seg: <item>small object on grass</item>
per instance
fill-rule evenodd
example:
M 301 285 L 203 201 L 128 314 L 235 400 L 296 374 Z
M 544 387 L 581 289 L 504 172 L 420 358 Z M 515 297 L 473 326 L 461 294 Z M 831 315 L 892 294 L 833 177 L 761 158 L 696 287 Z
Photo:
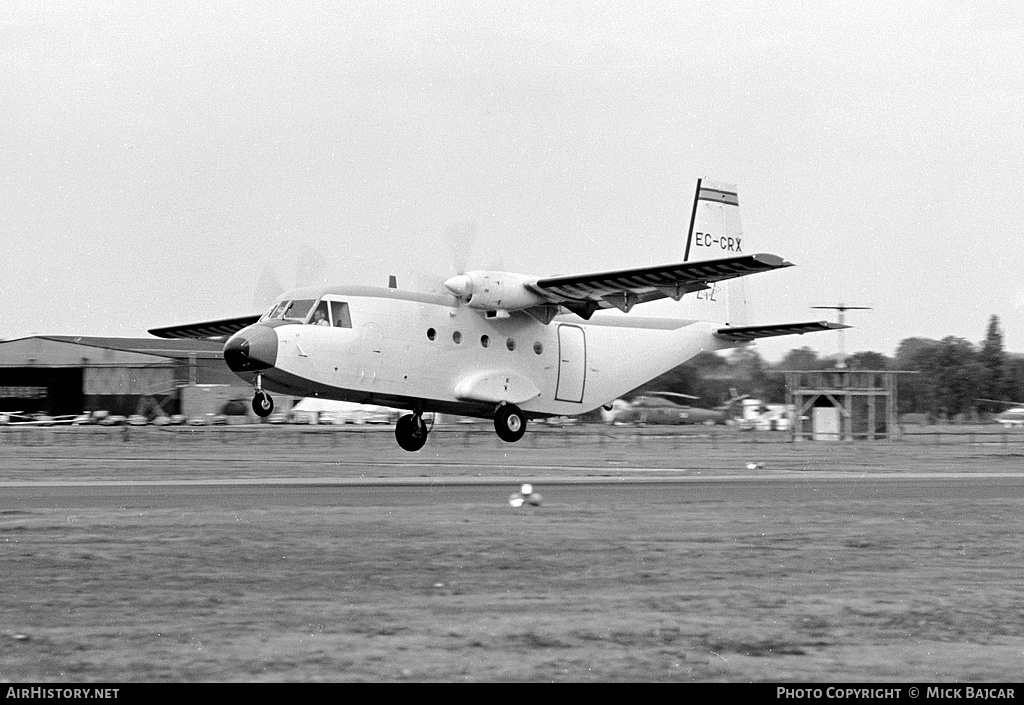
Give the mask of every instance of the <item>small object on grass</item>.
M 519 507 L 529 503 L 532 506 L 539 506 L 541 502 L 541 495 L 533 491 L 533 486 L 529 483 L 525 483 L 521 486 L 520 491 L 511 495 L 509 502 L 512 507 Z

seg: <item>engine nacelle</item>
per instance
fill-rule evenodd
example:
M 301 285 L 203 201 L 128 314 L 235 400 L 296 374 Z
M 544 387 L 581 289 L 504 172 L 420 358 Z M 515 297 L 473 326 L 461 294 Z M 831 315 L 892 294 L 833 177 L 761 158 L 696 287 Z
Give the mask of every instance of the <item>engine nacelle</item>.
M 472 271 L 448 279 L 445 283 L 445 287 L 471 308 L 483 310 L 519 310 L 547 303 L 546 299 L 526 288 L 526 284 L 536 281 L 538 277 L 514 273 L 491 271 Z

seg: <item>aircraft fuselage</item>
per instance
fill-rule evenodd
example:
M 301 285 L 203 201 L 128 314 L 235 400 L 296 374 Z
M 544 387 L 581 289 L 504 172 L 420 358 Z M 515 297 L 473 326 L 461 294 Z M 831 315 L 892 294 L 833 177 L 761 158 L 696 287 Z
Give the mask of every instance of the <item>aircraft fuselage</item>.
M 225 345 L 225 360 L 242 377 L 250 381 L 259 371 L 264 389 L 280 393 L 379 404 L 424 412 L 433 411 L 490 418 L 501 401 L 518 405 L 527 415 L 537 417 L 580 414 L 599 407 L 703 351 L 736 346 L 713 335 L 720 325 L 701 321 L 598 314 L 587 321 L 573 315 L 557 316 L 547 325 L 520 311 L 505 318 L 488 318 L 445 294 L 427 294 L 375 287 L 328 287 L 291 293 L 288 297 L 347 303 L 350 327 L 321 326 L 283 320 L 264 320 L 235 334 Z M 255 342 L 245 350 L 264 361 L 243 365 L 236 354 L 249 339 Z

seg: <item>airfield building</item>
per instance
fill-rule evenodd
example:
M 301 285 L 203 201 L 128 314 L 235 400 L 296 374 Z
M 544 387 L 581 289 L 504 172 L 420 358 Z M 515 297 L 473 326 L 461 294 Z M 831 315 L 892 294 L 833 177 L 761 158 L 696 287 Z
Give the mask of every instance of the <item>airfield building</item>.
M 222 343 L 212 341 L 73 336 L 34 336 L 0 341 L 0 412 L 40 413 L 52 416 L 102 410 L 115 414 L 182 413 L 182 401 L 189 390 L 217 384 L 223 397 L 249 400 L 252 389 L 229 370 L 222 358 Z

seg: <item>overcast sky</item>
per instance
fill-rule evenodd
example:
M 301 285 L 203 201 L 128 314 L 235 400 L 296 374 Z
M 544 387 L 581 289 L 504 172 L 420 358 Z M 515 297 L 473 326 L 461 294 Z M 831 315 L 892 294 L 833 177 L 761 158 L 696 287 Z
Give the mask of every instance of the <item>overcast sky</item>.
M 269 270 L 286 287 L 318 273 L 330 281 L 384 284 L 393 272 L 402 286 L 427 286 L 450 275 L 460 259 L 544 276 L 680 261 L 696 177 L 738 183 L 746 250 L 777 253 L 799 266 L 748 278 L 751 324 L 836 318 L 811 306 L 844 303 L 874 309 L 847 313 L 846 350 L 891 353 L 909 336 L 983 338 L 990 314 L 1000 315 L 1008 351 L 1024 352 L 1024 10 L 1019 2 L 559 2 L 190 2 L 4 1 L 0 3 L 0 289 L 6 302 L 0 337 L 36 334 L 143 335 L 149 327 L 254 313 L 261 274 Z M 757 349 L 770 361 L 803 344 L 833 354 L 839 341 L 830 333 L 760 342 Z M 460 220 L 478 224 L 477 246 L 453 259 L 443 233 Z

